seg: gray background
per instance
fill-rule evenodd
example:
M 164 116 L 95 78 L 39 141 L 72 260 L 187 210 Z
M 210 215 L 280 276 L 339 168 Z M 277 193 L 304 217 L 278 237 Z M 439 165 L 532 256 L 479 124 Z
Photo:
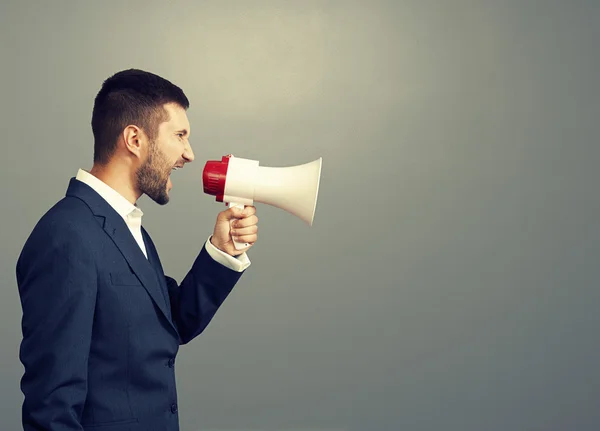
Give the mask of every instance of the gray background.
M 20 429 L 20 308 L 13 268 L 22 245 L 38 218 L 61 197 L 78 167 L 91 167 L 92 135 L 89 123 L 94 96 L 105 78 L 123 68 L 138 67 L 163 75 L 185 89 L 192 103 L 189 111 L 196 162 L 174 175 L 172 203 L 162 208 L 143 197 L 144 222 L 158 246 L 167 273 L 181 280 L 223 207 L 200 189 L 203 163 L 229 153 L 257 160 L 264 166 L 295 165 L 323 157 L 323 169 L 314 227 L 309 227 L 284 211 L 258 204 L 260 240 L 249 253 L 252 265 L 205 333 L 180 351 L 177 372 L 183 430 L 321 430 L 350 431 L 405 430 L 597 430 L 600 426 L 600 350 L 598 334 L 600 315 L 599 142 L 600 10 L 599 1 L 185 1 L 23 2 L 3 0 L 0 4 L 2 220 L 0 255 L 0 430 Z

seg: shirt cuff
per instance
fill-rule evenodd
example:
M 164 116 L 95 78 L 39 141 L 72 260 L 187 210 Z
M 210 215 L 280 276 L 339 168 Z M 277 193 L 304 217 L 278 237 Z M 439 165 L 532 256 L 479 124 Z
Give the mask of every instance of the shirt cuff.
M 208 253 L 213 259 L 221 264 L 226 267 L 237 272 L 242 272 L 249 267 L 251 263 L 245 251 L 240 255 L 236 257 L 230 255 L 220 250 L 213 245 L 210 241 L 212 234 L 205 243 L 205 247 Z

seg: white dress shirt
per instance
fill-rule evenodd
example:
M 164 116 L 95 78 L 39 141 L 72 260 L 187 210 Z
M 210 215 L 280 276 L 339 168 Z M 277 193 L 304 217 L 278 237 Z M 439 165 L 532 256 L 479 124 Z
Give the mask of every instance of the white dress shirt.
M 143 213 L 139 207 L 133 204 L 115 190 L 93 175 L 83 169 L 79 169 L 76 176 L 76 179 L 86 184 L 96 191 L 125 221 L 131 233 L 143 252 L 147 258 L 147 253 L 141 230 L 141 225 Z M 207 240 L 205 244 L 206 249 L 209 254 L 214 260 L 235 271 L 241 272 L 250 266 L 250 260 L 245 252 L 236 258 L 216 248 L 210 241 L 212 234 Z

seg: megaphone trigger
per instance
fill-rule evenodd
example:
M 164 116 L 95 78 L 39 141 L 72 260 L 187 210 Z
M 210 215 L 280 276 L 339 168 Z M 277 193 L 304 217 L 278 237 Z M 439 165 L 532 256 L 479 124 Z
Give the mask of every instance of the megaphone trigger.
M 238 250 L 242 250 L 249 247 L 251 245 L 248 243 L 246 243 L 235 241 L 232 236 L 232 240 L 236 249 Z M 228 202 L 227 204 L 228 208 L 233 208 L 231 207 L 239 208 L 243 210 L 246 206 L 243 204 Z M 233 219 L 231 220 L 230 221 L 230 230 L 232 223 L 238 219 Z

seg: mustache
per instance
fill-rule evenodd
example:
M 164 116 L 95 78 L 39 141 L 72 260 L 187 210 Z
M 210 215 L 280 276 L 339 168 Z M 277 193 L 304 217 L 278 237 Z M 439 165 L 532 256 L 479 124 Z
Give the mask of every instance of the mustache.
M 171 168 L 179 168 L 179 169 L 183 168 L 185 164 L 185 160 L 181 159 L 175 163 Z

